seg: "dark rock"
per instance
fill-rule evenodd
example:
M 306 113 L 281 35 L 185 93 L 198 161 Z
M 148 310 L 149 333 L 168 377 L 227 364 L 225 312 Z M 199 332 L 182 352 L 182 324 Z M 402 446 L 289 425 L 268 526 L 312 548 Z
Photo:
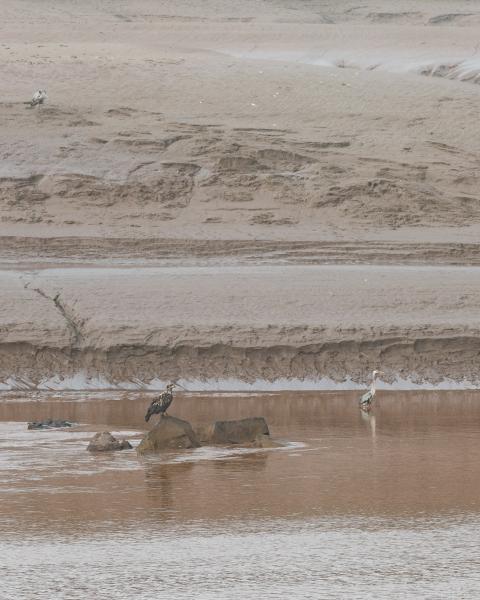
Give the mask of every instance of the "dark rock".
M 92 438 L 88 445 L 87 450 L 93 452 L 102 452 L 119 450 L 128 449 L 132 448 L 131 444 L 126 440 L 118 440 L 108 432 L 99 432 Z
M 191 426 L 188 422 L 172 417 L 164 416 L 154 428 L 147 433 L 137 448 L 138 454 L 145 454 L 159 452 L 163 450 L 198 448 L 200 444 Z
M 199 430 L 200 439 L 203 443 L 214 444 L 248 444 L 265 443 L 264 436 L 269 438 L 269 431 L 267 423 L 263 417 L 254 417 L 239 420 L 225 421 L 217 421 L 205 428 Z
M 61 428 L 72 427 L 74 423 L 64 420 L 56 420 L 48 419 L 48 420 L 29 422 L 28 427 L 29 430 L 38 429 L 44 429 Z

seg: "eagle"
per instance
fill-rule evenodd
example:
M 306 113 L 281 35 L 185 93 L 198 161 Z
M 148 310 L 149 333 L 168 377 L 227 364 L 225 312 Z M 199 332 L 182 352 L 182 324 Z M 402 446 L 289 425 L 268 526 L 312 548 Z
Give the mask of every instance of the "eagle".
M 184 387 L 177 383 L 170 383 L 166 386 L 166 390 L 159 395 L 158 397 L 154 398 L 149 407 L 145 416 L 145 421 L 148 422 L 152 415 L 157 414 L 168 416 L 166 411 L 170 406 L 173 400 L 173 390 L 175 386 Z

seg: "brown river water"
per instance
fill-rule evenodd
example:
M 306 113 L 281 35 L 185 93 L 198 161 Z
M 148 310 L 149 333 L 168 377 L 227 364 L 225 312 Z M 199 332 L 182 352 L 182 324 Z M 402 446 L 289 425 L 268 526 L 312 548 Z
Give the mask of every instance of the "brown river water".
M 480 392 L 382 392 L 371 415 L 361 414 L 356 404 L 357 392 L 305 393 L 178 395 L 169 412 L 199 425 L 217 419 L 266 416 L 273 438 L 286 442 L 283 448 L 266 450 L 205 448 L 140 459 L 134 449 L 97 457 L 85 451 L 93 431 L 106 429 L 129 437 L 135 446 L 144 428 L 143 415 L 152 394 L 108 392 L 3 394 L 0 399 L 0 600 L 33 599 L 136 599 L 203 600 L 373 598 L 480 599 Z M 45 418 L 70 419 L 82 425 L 74 430 L 26 431 L 26 421 Z

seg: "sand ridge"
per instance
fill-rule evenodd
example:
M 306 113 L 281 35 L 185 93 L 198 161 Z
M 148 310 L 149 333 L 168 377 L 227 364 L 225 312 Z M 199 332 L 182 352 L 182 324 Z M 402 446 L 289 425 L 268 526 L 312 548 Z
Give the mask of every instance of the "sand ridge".
M 390 381 L 399 376 L 420 381 L 438 382 L 446 376 L 459 380 L 478 381 L 480 277 L 478 268 L 363 266 L 201 266 L 122 269 L 118 268 L 58 268 L 35 271 L 0 271 L 5 303 L 0 313 L 3 330 L 0 381 L 12 377 L 29 380 L 31 386 L 56 376 L 73 377 L 79 373 L 92 378 L 103 377 L 113 383 L 158 379 L 240 379 L 248 382 L 292 377 L 366 380 L 371 365 L 381 364 Z M 442 281 L 442 292 L 438 293 L 438 281 Z

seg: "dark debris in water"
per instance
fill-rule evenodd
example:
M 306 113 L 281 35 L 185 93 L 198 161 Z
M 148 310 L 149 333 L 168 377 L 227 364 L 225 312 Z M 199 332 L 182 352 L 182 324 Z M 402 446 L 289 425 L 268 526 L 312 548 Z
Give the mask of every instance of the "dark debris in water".
M 48 420 L 28 422 L 28 429 L 31 430 L 44 429 L 65 428 L 71 427 L 75 424 L 65 420 L 58 420 L 46 419 Z

